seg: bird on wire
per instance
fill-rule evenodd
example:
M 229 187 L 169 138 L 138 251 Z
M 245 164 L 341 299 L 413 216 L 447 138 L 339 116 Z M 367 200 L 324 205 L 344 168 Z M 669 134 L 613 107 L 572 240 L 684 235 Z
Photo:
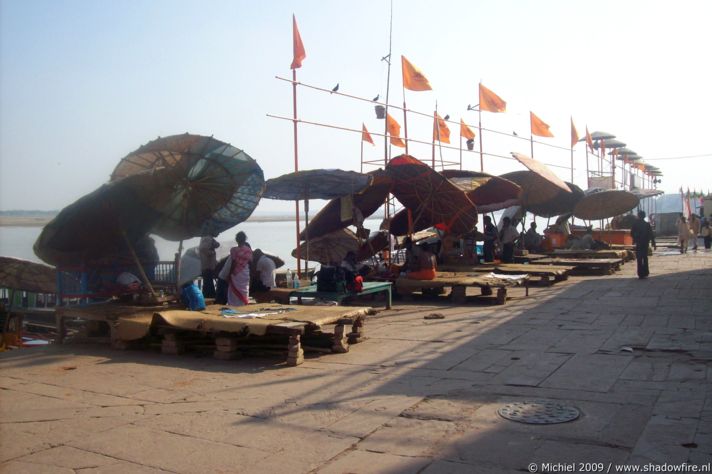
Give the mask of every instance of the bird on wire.
M 380 96 L 380 94 L 379 94 L 373 98 L 372 101 L 374 101 L 374 102 L 379 100 Z
M 512 132 L 513 136 L 520 136 L 515 132 L 517 131 L 514 131 Z
M 444 118 L 445 121 L 449 120 L 450 117 L 449 114 L 446 114 Z
M 332 88 L 332 92 L 337 92 L 339 89 L 339 83 L 338 83 Z

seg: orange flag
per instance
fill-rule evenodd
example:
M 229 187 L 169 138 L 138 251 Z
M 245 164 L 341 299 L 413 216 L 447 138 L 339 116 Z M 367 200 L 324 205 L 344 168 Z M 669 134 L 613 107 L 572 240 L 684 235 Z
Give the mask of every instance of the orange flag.
M 433 90 L 427 79 L 419 69 L 412 64 L 403 56 L 401 56 L 402 62 L 402 68 L 403 84 L 404 88 L 414 91 L 420 91 Z
M 298 29 L 295 16 L 293 14 L 293 60 L 291 64 L 291 69 L 296 69 L 302 67 L 302 62 L 306 57 L 305 49 Z
M 460 127 L 460 136 L 469 140 L 473 140 L 475 137 L 475 133 L 468 125 L 467 126 L 461 118 Z
M 481 111 L 486 111 L 498 113 L 499 112 L 506 112 L 506 102 L 503 100 L 496 94 L 484 86 L 480 82 L 479 87 L 479 107 Z
M 579 136 L 574 124 L 573 119 L 571 116 L 571 148 L 573 148 L 578 141 L 579 140 Z
M 367 142 L 375 146 L 375 144 L 370 134 L 365 126 L 365 124 L 362 124 L 362 140 Z
M 405 147 L 405 143 L 399 137 L 401 128 L 397 121 L 391 117 L 389 113 L 386 116 L 388 132 L 390 136 L 390 140 L 391 144 L 397 146 L 401 147 Z
M 437 120 L 434 120 L 433 133 L 433 140 L 437 140 L 443 143 L 450 143 L 450 131 L 445 121 L 437 113 Z
M 594 149 L 592 137 L 588 130 L 587 125 L 586 128 L 586 135 L 585 137 L 587 145 L 591 151 L 592 153 Z
M 549 129 L 549 125 L 544 122 L 539 118 L 532 112 L 530 110 L 530 117 L 531 131 L 532 135 L 535 135 L 543 137 L 553 137 L 553 135 Z

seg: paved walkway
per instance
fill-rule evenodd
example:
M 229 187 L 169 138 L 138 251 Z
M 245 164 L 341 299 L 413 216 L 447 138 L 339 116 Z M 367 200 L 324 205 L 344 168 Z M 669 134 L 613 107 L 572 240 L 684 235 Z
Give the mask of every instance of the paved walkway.
M 548 288 L 533 288 L 528 299 L 518 289 L 506 306 L 450 306 L 435 300 L 414 301 L 380 313 L 366 322 L 367 339 L 346 354 L 310 355 L 302 366 L 291 368 L 280 365 L 282 357 L 253 355 L 238 361 L 221 361 L 195 355 L 165 356 L 155 351 L 117 351 L 101 345 L 69 345 L 14 351 L 0 355 L 0 473 L 206 473 L 210 472 L 443 473 L 563 472 L 596 471 L 599 465 L 579 466 L 564 463 L 602 463 L 602 471 L 628 464 L 676 467 L 686 463 L 703 467 L 712 461 L 712 253 L 657 255 L 651 259 L 651 278 L 636 279 L 634 261 L 612 277 L 576 277 Z M 581 417 L 574 422 L 546 425 L 523 424 L 501 418 L 496 411 L 505 404 L 535 399 L 549 400 L 580 409 Z M 423 319 L 436 311 L 445 319 Z

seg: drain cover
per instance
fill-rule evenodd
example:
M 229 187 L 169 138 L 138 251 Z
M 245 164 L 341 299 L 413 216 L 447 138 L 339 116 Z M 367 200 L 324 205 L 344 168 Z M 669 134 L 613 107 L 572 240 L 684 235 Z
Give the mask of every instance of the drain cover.
M 498 409 L 498 414 L 504 418 L 514 421 L 530 424 L 552 424 L 568 422 L 576 419 L 581 415 L 577 408 L 570 406 L 565 406 L 553 401 L 547 400 L 531 400 L 526 401 L 510 403 Z

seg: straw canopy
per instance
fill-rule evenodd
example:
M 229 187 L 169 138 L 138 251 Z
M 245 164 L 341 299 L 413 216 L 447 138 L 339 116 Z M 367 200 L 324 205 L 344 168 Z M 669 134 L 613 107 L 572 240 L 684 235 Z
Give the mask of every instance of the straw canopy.
M 454 184 L 465 192 L 471 201 L 477 206 L 478 212 L 485 213 L 497 211 L 519 203 L 519 201 L 522 191 L 521 187 L 515 183 L 504 178 L 486 173 L 466 170 L 444 170 L 440 172 Z
M 56 272 L 54 268 L 49 266 L 17 258 L 0 256 L 0 287 L 9 289 L 33 292 L 46 293 L 54 293 L 56 290 Z
M 544 164 L 520 153 L 512 152 L 512 156 L 531 171 L 552 184 L 564 191 L 569 191 L 569 189 L 565 182 L 561 179 Z M 502 175 L 502 177 L 506 177 L 506 175 Z
M 322 264 L 339 264 L 349 251 L 356 253 L 359 249 L 359 242 L 355 233 L 348 229 L 341 229 L 336 231 L 310 240 L 308 260 L 318 262 Z M 300 244 L 300 253 L 303 257 L 307 252 L 306 244 Z M 297 249 L 292 250 L 292 256 L 296 258 L 297 254 Z
M 373 181 L 372 176 L 352 171 L 345 171 L 338 169 L 314 169 L 290 173 L 271 179 L 267 180 L 263 197 L 270 199 L 285 200 L 332 199 L 361 192 Z
M 35 254 L 45 262 L 55 265 L 75 265 L 90 264 L 102 261 L 128 259 L 128 244 L 135 246 L 150 231 L 160 218 L 160 212 L 146 205 L 153 191 L 157 188 L 155 175 L 143 173 L 122 178 L 104 185 L 61 210 L 43 229 L 33 247 Z
M 122 159 L 111 175 L 112 182 L 126 177 L 148 172 L 156 174 L 152 192 L 146 204 L 158 212 L 160 217 L 151 231 L 169 240 L 179 240 L 207 234 L 216 235 L 246 220 L 256 208 L 264 188 L 263 172 L 255 160 L 240 149 L 211 137 L 187 134 L 181 134 L 157 139 L 139 148 Z
M 584 197 L 584 193 L 582 189 L 571 182 L 565 182 L 571 191 L 565 192 L 557 188 L 557 194 L 552 198 L 544 202 L 537 204 L 533 204 L 529 203 L 524 206 L 525 210 L 539 216 L 548 218 L 560 215 L 572 213 L 577 203 Z
M 414 220 L 439 224 L 443 229 L 456 233 L 465 233 L 472 229 L 477 221 L 477 208 L 462 190 L 456 186 L 441 174 L 435 171 L 424 163 L 408 155 L 401 155 L 391 160 L 386 167 L 386 171 L 393 181 L 392 193 L 406 208 L 410 209 Z
M 384 204 L 386 198 L 391 189 L 392 181 L 383 169 L 379 169 L 366 174 L 373 179 L 368 186 L 360 192 L 351 196 L 333 199 L 317 213 L 309 224 L 299 235 L 302 240 L 321 236 L 342 228 L 357 224 L 358 216 L 354 215 L 352 208 L 359 209 L 362 218 L 366 218 L 371 215 Z
M 585 197 L 574 207 L 574 216 L 581 219 L 588 220 L 606 219 L 620 215 L 631 210 L 637 206 L 639 202 L 639 197 L 630 192 L 621 190 L 607 190 L 596 188 L 587 191 Z

